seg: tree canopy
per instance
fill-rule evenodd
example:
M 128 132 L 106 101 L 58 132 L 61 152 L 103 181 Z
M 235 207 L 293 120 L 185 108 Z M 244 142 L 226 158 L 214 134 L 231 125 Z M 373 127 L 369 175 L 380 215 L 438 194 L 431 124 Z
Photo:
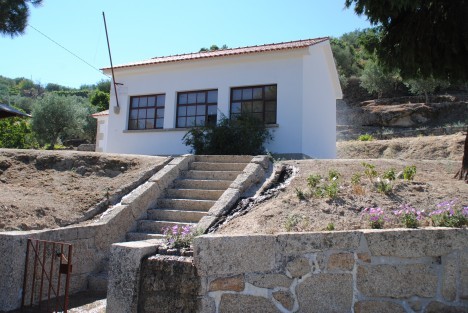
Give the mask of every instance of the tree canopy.
M 354 4 L 354 10 L 358 15 L 365 14 L 371 23 L 378 26 L 381 34 L 378 44 L 373 43 L 378 59 L 386 68 L 395 69 L 400 69 L 400 73 L 403 78 L 430 77 L 454 80 L 468 80 L 468 17 L 468 0 L 402 0 L 398 1 L 390 0 L 346 0 L 345 5 L 349 8 Z
M 29 16 L 29 9 L 28 2 L 34 6 L 39 6 L 43 0 L 0 0 L 0 33 L 3 35 L 9 35 L 13 37 L 23 34 L 25 29 L 27 25 L 27 21 Z

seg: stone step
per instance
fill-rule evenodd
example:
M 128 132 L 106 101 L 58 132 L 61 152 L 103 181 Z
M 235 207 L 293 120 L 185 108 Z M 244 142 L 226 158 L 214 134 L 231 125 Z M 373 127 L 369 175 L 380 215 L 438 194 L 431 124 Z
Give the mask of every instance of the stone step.
M 218 190 L 224 190 L 228 188 L 231 184 L 233 180 L 209 180 L 187 179 L 178 179 L 174 181 L 174 188 L 187 189 L 195 189 Z
M 148 211 L 148 220 L 158 220 L 171 221 L 185 223 L 196 223 L 203 217 L 208 214 L 206 212 L 198 211 L 177 210 L 165 209 L 152 209 Z
M 89 291 L 98 292 L 107 292 L 108 278 L 107 272 L 101 272 L 96 274 L 92 274 L 88 276 L 88 289 Z
M 183 199 L 206 200 L 218 200 L 221 195 L 223 194 L 224 190 L 216 190 L 196 189 L 166 189 L 166 198 Z
M 158 200 L 157 204 L 157 208 L 169 209 L 182 210 L 199 211 L 203 211 L 207 212 L 217 201 L 211 200 L 206 200 L 184 199 L 177 199 L 163 198 Z
M 165 227 L 171 227 L 177 225 L 183 226 L 186 225 L 196 226 L 196 223 L 182 223 L 170 221 L 165 221 L 143 220 L 139 220 L 137 224 L 137 228 L 138 232 L 147 233 L 149 233 L 162 234 Z
M 202 162 L 192 162 L 190 166 L 191 171 L 192 170 L 209 171 L 243 171 L 248 163 L 224 163 Z
M 227 163 L 250 163 L 253 157 L 254 156 L 244 155 L 196 155 L 195 157 L 195 161 L 198 162 L 208 162 Z
M 151 239 L 158 239 L 162 241 L 165 239 L 165 236 L 162 234 L 147 233 L 141 232 L 129 232 L 128 234 L 127 232 L 126 239 L 128 241 L 139 241 Z
M 182 174 L 184 178 L 190 179 L 205 180 L 231 180 L 231 181 L 235 180 L 240 173 L 242 173 L 242 171 L 205 171 L 193 170 L 189 170 Z

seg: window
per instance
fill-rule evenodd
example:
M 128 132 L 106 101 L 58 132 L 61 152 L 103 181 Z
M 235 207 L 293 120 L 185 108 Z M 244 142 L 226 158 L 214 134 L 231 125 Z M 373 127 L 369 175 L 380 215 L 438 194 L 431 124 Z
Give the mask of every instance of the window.
M 181 128 L 197 126 L 216 125 L 217 119 L 217 90 L 206 90 L 204 91 L 182 92 L 178 93 L 177 102 L 177 120 L 176 127 Z
M 164 114 L 165 101 L 165 97 L 164 93 L 159 95 L 133 96 L 130 99 L 129 130 L 154 129 L 163 128 Z
M 266 124 L 276 124 L 277 100 L 277 85 L 266 85 L 264 86 L 257 86 L 234 88 L 231 89 L 230 116 L 233 120 L 242 113 L 250 113 Z

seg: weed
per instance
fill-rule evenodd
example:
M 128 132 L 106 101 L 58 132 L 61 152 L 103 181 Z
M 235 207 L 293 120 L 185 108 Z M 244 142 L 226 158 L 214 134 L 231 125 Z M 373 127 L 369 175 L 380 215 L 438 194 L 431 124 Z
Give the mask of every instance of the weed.
M 361 134 L 358 138 L 359 141 L 370 141 L 374 140 L 373 136 L 369 134 L 365 133 L 367 134 L 362 135 Z
M 328 179 L 331 181 L 333 181 L 338 179 L 342 176 L 341 175 L 337 170 L 331 169 L 330 171 L 329 169 L 328 175 Z
M 335 226 L 334 223 L 328 223 L 327 227 L 326 228 L 327 231 L 333 231 L 335 230 Z
M 352 191 L 353 189 L 354 194 L 359 195 L 361 196 L 365 194 L 365 190 L 361 185 L 357 184 L 352 186 Z
M 200 231 L 194 229 L 192 226 L 188 225 L 180 226 L 182 225 L 175 225 L 171 227 L 169 226 L 163 228 L 163 233 L 165 237 L 168 248 L 189 248 L 192 243 L 195 236 L 200 235 Z
M 299 215 L 295 214 L 294 214 L 287 216 L 284 226 L 286 231 L 289 232 L 293 231 L 296 226 L 303 220 L 303 217 Z
M 394 134 L 394 130 L 392 129 L 387 128 L 383 128 L 382 130 L 382 134 L 385 135 L 390 135 Z
M 378 178 L 376 183 L 375 185 L 378 192 L 386 194 L 390 193 L 392 191 L 393 187 L 389 179 L 382 179 Z
M 416 175 L 416 166 L 412 165 L 413 166 L 406 166 L 404 169 L 402 174 L 404 179 L 407 180 L 413 180 L 415 175 Z
M 308 186 L 311 188 L 315 188 L 318 185 L 322 178 L 321 175 L 317 174 L 315 175 L 311 174 L 307 179 Z
M 351 183 L 353 186 L 357 185 L 361 183 L 361 174 L 359 173 L 354 173 L 351 178 Z
M 391 168 L 391 169 L 385 172 L 382 177 L 385 179 L 389 179 L 387 180 L 392 181 L 396 180 L 396 173 L 394 168 Z
M 373 178 L 377 177 L 378 175 L 377 171 L 375 169 L 375 165 L 370 164 L 365 162 L 362 162 L 363 167 L 364 165 L 365 171 L 364 169 L 364 174 L 369 180 L 372 183 Z

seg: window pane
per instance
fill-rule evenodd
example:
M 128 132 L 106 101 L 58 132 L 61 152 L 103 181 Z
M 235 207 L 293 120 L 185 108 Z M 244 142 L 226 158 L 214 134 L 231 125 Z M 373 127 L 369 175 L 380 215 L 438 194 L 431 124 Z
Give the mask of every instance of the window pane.
M 265 102 L 265 111 L 276 111 L 276 102 L 274 101 L 267 101 L 269 102 Z
M 138 118 L 146 118 L 146 109 L 140 109 L 138 112 Z
M 239 102 L 234 102 L 236 103 L 232 103 L 231 109 L 231 113 L 240 113 L 241 111 L 241 103 Z
M 156 120 L 156 128 L 163 128 L 163 120 L 164 122 L 163 118 L 159 118 L 157 119 Z
M 148 106 L 151 107 L 155 106 L 156 101 L 156 97 L 154 96 L 150 96 L 152 97 L 148 97 Z
M 130 113 L 130 119 L 137 119 L 138 117 L 138 110 L 131 110 Z
M 187 109 L 187 116 L 192 116 L 196 115 L 196 106 L 188 106 Z
M 155 109 L 153 108 L 151 109 L 147 109 L 147 116 L 145 117 L 150 118 L 155 118 Z
M 199 92 L 201 93 L 197 93 L 197 103 L 205 103 L 206 101 L 206 96 L 205 92 Z
M 187 94 L 179 94 L 179 99 L 178 103 L 181 104 L 187 104 Z
M 210 103 L 217 103 L 217 91 L 213 90 L 214 91 L 209 91 L 208 93 L 208 97 L 207 102 Z
M 251 100 L 252 98 L 252 89 L 250 88 L 245 88 L 247 89 L 243 89 L 242 96 L 242 100 Z
M 208 115 L 207 118 L 206 125 L 216 125 L 217 120 L 217 116 L 215 115 Z
M 165 95 L 159 95 L 157 98 L 157 106 L 159 106 L 164 107 L 165 105 Z
M 182 106 L 180 107 L 178 107 L 178 116 L 186 116 L 186 108 L 188 107 Z
M 196 126 L 195 121 L 195 116 L 190 116 L 192 117 L 187 117 L 186 127 L 187 125 L 187 127 L 191 127 Z
M 138 129 L 145 129 L 145 120 L 143 119 L 139 120 L 138 121 Z
M 157 109 L 157 117 L 159 118 L 163 118 L 164 116 L 164 109 Z
M 205 116 L 197 116 L 196 119 L 196 126 L 204 126 L 205 124 Z
M 254 101 L 253 104 L 253 112 L 263 112 L 263 101 Z
M 147 119 L 146 122 L 146 129 L 153 129 L 154 127 L 154 119 Z
M 137 120 L 130 120 L 129 123 L 129 129 L 137 129 Z
M 210 105 L 208 106 L 208 110 L 207 114 L 210 115 L 217 115 L 217 106 L 215 105 Z
M 196 115 L 205 115 L 206 113 L 206 105 L 197 105 L 196 110 Z
M 252 116 L 256 118 L 260 121 L 263 121 L 263 114 L 261 113 L 252 113 Z
M 189 94 L 188 95 L 188 104 L 194 104 L 196 103 L 197 95 L 196 93 L 191 93 Z
M 252 102 L 248 102 L 244 101 L 243 103 L 242 101 L 242 112 L 252 112 Z
M 275 124 L 276 122 L 276 112 L 265 112 L 265 123 L 268 124 Z
M 146 107 L 148 103 L 148 98 L 146 97 L 141 97 L 140 100 L 139 106 L 142 107 Z
M 263 95 L 263 88 L 254 88 L 253 91 L 253 98 L 256 99 L 262 99 Z
M 242 90 L 240 89 L 235 89 L 237 90 L 233 90 L 232 96 L 232 100 L 235 101 L 241 100 L 242 98 Z
M 186 127 L 186 118 L 184 117 L 179 117 L 177 120 L 177 127 Z
M 132 103 L 131 107 L 133 108 L 137 108 L 139 105 L 139 99 L 138 97 L 134 97 L 133 99 L 132 97 Z
M 266 86 L 265 89 L 265 99 L 270 100 L 276 100 L 277 92 L 277 87 L 275 86 Z

